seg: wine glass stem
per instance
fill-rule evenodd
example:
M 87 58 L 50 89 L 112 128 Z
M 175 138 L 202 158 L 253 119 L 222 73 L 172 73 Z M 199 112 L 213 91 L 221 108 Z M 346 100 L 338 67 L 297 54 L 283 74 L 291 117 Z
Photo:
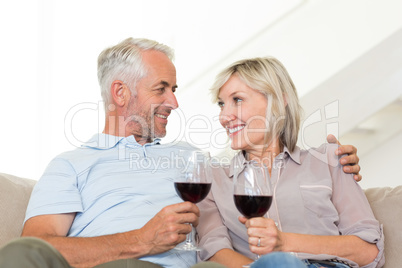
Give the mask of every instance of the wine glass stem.
M 186 244 L 192 245 L 193 241 L 192 242 L 193 227 L 191 223 L 190 222 L 191 229 L 190 233 L 187 234 L 186 239 Z

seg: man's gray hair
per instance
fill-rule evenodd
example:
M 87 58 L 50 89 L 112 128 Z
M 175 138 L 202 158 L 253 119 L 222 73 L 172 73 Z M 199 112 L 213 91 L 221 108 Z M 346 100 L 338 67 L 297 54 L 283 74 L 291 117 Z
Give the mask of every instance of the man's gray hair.
M 111 93 L 110 91 L 113 81 L 119 80 L 127 84 L 133 94 L 136 95 L 136 85 L 139 80 L 146 76 L 147 72 L 146 66 L 143 63 L 141 52 L 149 50 L 155 50 L 164 53 L 169 59 L 173 61 L 174 55 L 173 49 L 165 45 L 152 40 L 141 38 L 133 39 L 135 38 L 128 38 L 114 46 L 107 48 L 101 52 L 98 58 L 98 79 L 101 90 L 102 99 L 103 99 L 106 112 L 108 106 L 111 102 Z

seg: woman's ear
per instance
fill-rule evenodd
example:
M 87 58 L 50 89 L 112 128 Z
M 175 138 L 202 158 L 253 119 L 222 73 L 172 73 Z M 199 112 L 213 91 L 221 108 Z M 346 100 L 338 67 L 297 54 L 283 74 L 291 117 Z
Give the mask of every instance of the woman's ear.
M 117 80 L 114 80 L 111 86 L 111 96 L 113 100 L 114 103 L 118 106 L 122 107 L 126 104 L 129 99 L 130 95 L 129 90 L 126 84 L 121 81 Z

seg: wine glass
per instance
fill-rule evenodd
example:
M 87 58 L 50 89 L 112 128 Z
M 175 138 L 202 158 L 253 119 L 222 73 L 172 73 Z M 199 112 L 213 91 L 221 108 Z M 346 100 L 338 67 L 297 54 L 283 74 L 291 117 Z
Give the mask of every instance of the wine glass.
M 234 190 L 234 202 L 237 208 L 242 215 L 249 219 L 255 217 L 263 217 L 269 209 L 272 203 L 273 193 L 270 181 L 267 175 L 267 168 L 261 164 L 254 161 L 246 162 L 244 169 L 235 173 Z M 250 265 L 245 265 L 242 267 L 250 267 Z M 256 259 L 260 258 L 257 254 Z
M 212 176 L 210 162 L 210 156 L 208 152 L 198 151 L 182 151 L 179 152 L 178 166 L 179 168 L 179 173 L 174 182 L 175 189 L 179 197 L 184 201 L 188 201 L 193 203 L 197 203 L 203 200 L 209 193 L 211 186 L 211 178 Z M 202 250 L 194 244 L 193 237 L 193 228 L 191 222 L 192 231 L 187 236 L 185 242 L 175 247 L 176 250 L 197 251 Z

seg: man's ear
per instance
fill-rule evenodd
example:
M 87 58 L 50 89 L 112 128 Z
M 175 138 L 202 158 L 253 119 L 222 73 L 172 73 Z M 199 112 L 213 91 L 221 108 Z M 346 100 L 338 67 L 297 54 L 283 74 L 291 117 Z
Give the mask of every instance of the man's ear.
M 121 81 L 117 80 L 114 80 L 111 86 L 111 96 L 115 104 L 122 107 L 129 101 L 130 97 L 130 93 L 129 89 L 126 84 Z

